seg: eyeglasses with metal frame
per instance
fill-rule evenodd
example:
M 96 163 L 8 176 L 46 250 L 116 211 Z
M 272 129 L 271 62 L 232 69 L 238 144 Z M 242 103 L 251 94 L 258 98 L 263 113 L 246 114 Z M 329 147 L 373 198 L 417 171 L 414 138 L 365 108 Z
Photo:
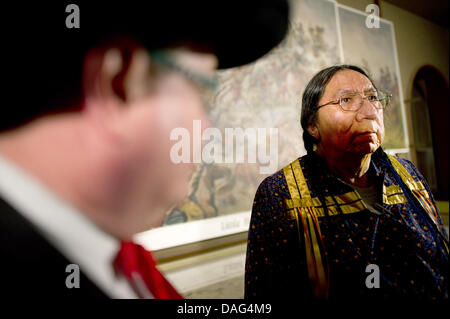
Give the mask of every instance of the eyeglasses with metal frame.
M 340 97 L 336 100 L 333 100 L 321 105 L 315 107 L 318 109 L 324 106 L 332 104 L 338 104 L 343 111 L 350 112 L 356 112 L 360 110 L 363 104 L 363 102 L 366 98 L 376 109 L 385 109 L 389 104 L 391 100 L 392 95 L 386 92 L 381 91 L 377 90 L 368 90 L 364 92 L 364 96 L 357 92 L 346 92 Z

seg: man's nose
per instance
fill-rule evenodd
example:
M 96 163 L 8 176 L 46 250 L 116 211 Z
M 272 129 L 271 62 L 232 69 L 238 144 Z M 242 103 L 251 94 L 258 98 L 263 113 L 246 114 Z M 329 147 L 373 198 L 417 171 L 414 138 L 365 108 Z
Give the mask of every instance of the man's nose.
M 360 108 L 357 113 L 357 118 L 358 120 L 369 119 L 376 119 L 381 109 L 377 109 L 374 104 L 368 101 L 368 100 L 365 96 L 361 101 L 362 104 Z

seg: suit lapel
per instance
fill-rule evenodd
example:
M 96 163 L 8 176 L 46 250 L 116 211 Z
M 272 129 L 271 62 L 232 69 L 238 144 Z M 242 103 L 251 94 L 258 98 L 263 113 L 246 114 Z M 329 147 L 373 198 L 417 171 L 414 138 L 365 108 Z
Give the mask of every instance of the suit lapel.
M 43 237 L 39 233 L 33 225 L 4 200 L 0 196 L 0 255 L 2 260 L 0 264 L 0 273 L 1 293 L 10 298 L 14 296 L 18 297 L 45 298 L 89 298 L 104 299 L 109 297 L 81 272 L 80 279 L 80 288 L 74 288 L 70 289 L 66 287 L 66 278 L 71 274 L 66 272 L 66 267 L 74 262 L 68 260 Z

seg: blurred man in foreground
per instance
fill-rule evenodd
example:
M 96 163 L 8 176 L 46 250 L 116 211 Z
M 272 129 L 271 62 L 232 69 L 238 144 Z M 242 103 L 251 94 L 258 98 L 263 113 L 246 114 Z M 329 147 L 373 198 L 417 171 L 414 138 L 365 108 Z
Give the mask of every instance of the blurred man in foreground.
M 4 35 L 6 92 L 0 126 L 0 253 L 2 257 L 0 276 L 1 294 L 10 297 L 181 298 L 177 292 L 157 270 L 150 253 L 130 241 L 134 234 L 161 225 L 165 212 L 185 195 L 193 168 L 192 164 L 175 164 L 170 161 L 170 130 L 179 127 L 192 128 L 192 120 L 207 120 L 201 101 L 202 90 L 213 87 L 213 70 L 243 65 L 261 57 L 282 40 L 287 29 L 288 7 L 285 1 L 225 2 L 220 9 L 205 3 L 173 5 L 130 1 L 113 4 L 103 1 L 79 2 L 76 8 L 67 4 L 35 4 L 24 9 L 10 4 L 3 9 L 11 32 Z

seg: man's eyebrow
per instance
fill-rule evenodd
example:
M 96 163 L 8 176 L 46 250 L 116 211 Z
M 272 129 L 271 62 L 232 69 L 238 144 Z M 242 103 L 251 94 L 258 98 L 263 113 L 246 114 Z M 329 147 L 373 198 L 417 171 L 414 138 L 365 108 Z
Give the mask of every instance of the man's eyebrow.
M 338 90 L 336 94 L 337 95 L 348 93 L 359 93 L 353 90 L 347 89 L 340 89 L 342 90 Z M 365 88 L 363 92 L 376 91 L 376 89 L 372 86 Z

